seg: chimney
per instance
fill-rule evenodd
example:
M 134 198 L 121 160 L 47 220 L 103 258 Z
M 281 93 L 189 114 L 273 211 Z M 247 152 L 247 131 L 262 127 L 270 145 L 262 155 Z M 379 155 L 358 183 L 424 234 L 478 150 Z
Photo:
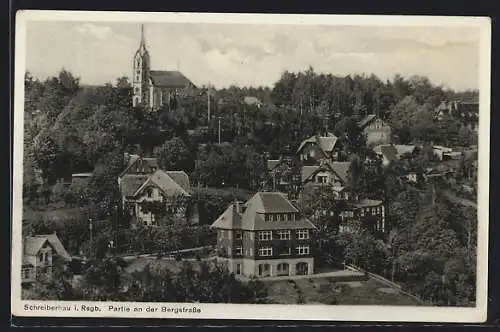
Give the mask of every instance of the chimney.
M 237 213 L 241 213 L 241 210 L 240 203 L 236 198 L 233 204 L 233 206 L 235 210 Z

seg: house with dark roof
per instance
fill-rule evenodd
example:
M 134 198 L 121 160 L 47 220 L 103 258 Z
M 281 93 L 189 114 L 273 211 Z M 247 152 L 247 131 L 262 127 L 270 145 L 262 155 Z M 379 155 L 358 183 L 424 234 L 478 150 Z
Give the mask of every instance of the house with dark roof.
M 271 159 L 267 161 L 267 173 L 263 181 L 263 190 L 277 192 L 281 192 L 289 194 L 289 198 L 293 198 L 298 192 L 301 186 L 300 167 L 299 163 L 293 157 L 281 157 L 278 159 Z
M 313 165 L 311 166 L 307 165 L 302 167 L 301 172 L 301 179 L 303 185 L 311 184 L 318 185 L 329 185 L 337 187 L 346 186 L 348 178 L 348 172 L 351 164 L 352 163 L 348 162 L 325 161 L 320 163 L 320 165 Z
M 197 204 L 190 200 L 191 195 L 190 180 L 188 175 L 183 171 L 165 171 L 160 169 L 157 158 L 147 158 L 132 154 L 124 153 L 124 169 L 120 174 L 118 178 L 118 184 L 122 199 L 123 211 L 131 216 L 133 221 L 132 226 L 139 224 L 150 226 L 161 226 L 159 222 L 166 219 L 162 217 L 170 216 L 173 222 L 179 222 L 198 223 L 198 215 Z
M 358 122 L 358 125 L 364 134 L 366 138 L 366 145 L 379 144 L 389 144 L 391 141 L 391 127 L 385 122 L 381 118 L 374 114 L 369 114 Z
M 378 145 L 373 148 L 373 150 L 382 160 L 383 165 L 386 166 L 391 162 L 400 159 L 404 156 L 414 155 L 421 151 L 421 147 L 414 145 L 403 145 L 387 144 L 385 145 Z
M 377 235 L 383 236 L 388 230 L 386 223 L 385 207 L 382 200 L 362 199 L 351 202 L 348 202 L 347 206 L 344 210 L 340 212 L 340 217 L 339 232 L 350 232 L 354 230 L 351 228 L 352 221 L 359 221 L 370 231 Z
M 324 136 L 315 135 L 308 138 L 301 142 L 301 143 L 297 150 L 297 154 L 301 162 L 302 162 L 306 165 L 318 165 L 321 160 L 342 161 L 344 157 L 341 152 L 342 151 L 340 139 L 332 133 L 329 133 Z
M 476 98 L 472 98 L 468 100 L 447 100 L 443 101 L 438 105 L 434 111 L 434 115 L 437 120 L 441 121 L 447 118 L 453 117 L 461 120 L 465 123 L 470 124 L 477 126 L 479 115 L 479 100 Z
M 183 171 L 166 171 L 159 169 L 149 174 L 126 174 L 121 177 L 119 182 L 119 186 L 122 198 L 123 210 L 131 216 L 133 221 L 133 226 L 140 224 L 148 226 L 162 226 L 166 220 L 176 223 L 198 223 L 198 213 L 196 203 L 191 201 L 191 196 L 190 181 L 188 175 Z
M 21 272 L 21 280 L 23 284 L 28 284 L 36 281 L 37 273 L 45 273 L 50 276 L 56 258 L 60 259 L 61 262 L 69 262 L 73 259 L 66 250 L 55 233 L 51 234 L 28 236 L 23 239 L 23 258 Z
M 217 230 L 217 259 L 227 265 L 229 270 L 237 275 L 264 277 L 275 276 L 309 275 L 314 273 L 313 243 L 313 232 L 316 228 L 301 212 L 298 208 L 289 201 L 284 194 L 276 192 L 259 192 L 245 203 L 233 202 L 211 226 Z
M 133 88 L 132 103 L 134 107 L 139 106 L 147 107 L 151 109 L 157 109 L 164 105 L 172 107 L 177 103 L 177 96 L 187 93 L 197 88 L 184 74 L 177 70 L 151 70 L 151 60 L 149 52 L 146 45 L 143 26 L 141 26 L 141 38 L 139 47 L 134 56 L 133 63 L 133 67 L 132 84 Z

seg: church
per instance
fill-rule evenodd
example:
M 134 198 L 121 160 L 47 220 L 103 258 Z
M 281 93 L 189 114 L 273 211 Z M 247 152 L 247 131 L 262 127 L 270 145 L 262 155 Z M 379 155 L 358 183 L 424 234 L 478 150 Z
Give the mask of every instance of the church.
M 178 96 L 192 89 L 196 89 L 195 85 L 179 71 L 169 71 L 151 70 L 151 57 L 147 49 L 146 44 L 143 25 L 141 25 L 141 37 L 139 47 L 134 56 L 132 85 L 133 85 L 133 98 L 132 102 L 134 107 L 139 106 L 145 107 L 156 110 L 165 105 L 171 107 L 176 101 Z

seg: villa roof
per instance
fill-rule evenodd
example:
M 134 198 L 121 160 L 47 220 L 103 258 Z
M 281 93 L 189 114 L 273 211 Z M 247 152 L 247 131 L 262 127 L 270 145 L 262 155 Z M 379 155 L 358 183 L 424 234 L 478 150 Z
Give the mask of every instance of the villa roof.
M 39 251 L 44 245 L 47 241 L 47 239 L 46 238 L 36 237 L 25 237 L 24 240 L 24 255 L 37 255 Z
M 363 199 L 356 202 L 352 203 L 353 206 L 357 208 L 368 207 L 373 207 L 381 205 L 384 202 L 380 200 L 364 199 Z
M 120 187 L 120 188 L 122 196 L 127 197 L 131 197 L 144 183 L 148 178 L 148 176 L 146 175 L 142 175 L 126 174 L 121 178 Z
M 154 169 L 158 169 L 159 167 L 158 161 L 156 158 L 140 157 L 139 155 L 131 154 L 125 154 L 124 158 L 127 164 L 124 170 L 120 173 L 119 177 L 120 177 L 126 174 L 132 167 L 132 166 L 141 161 L 145 163 L 148 168 L 148 171 L 154 168 Z
M 163 170 L 157 170 L 147 178 L 147 180 L 136 190 L 132 196 L 136 196 L 138 194 L 146 187 L 150 184 L 156 185 L 162 192 L 169 196 L 181 195 L 190 196 L 187 190 L 185 189 Z
M 338 140 L 338 136 L 337 138 L 333 133 L 328 133 L 327 136 L 312 136 L 302 141 L 298 149 L 297 148 L 297 152 L 300 152 L 305 145 L 309 143 L 316 144 L 325 152 L 332 152 Z
M 64 247 L 55 233 L 51 234 L 36 235 L 24 238 L 24 255 L 37 255 L 40 250 L 45 244 L 47 241 L 52 247 L 57 255 L 67 261 L 71 260 L 71 257 Z
M 375 114 L 371 114 L 369 115 L 368 115 L 358 122 L 358 126 L 361 128 L 363 128 L 367 125 L 373 120 L 377 117 L 376 116 Z
M 239 213 L 232 207 L 228 208 L 211 226 L 215 228 L 224 228 L 232 227 L 232 229 L 257 230 L 290 229 L 312 229 L 316 227 L 306 218 L 299 215 L 300 211 L 286 198 L 284 194 L 276 192 L 259 192 L 246 202 L 246 208 L 243 213 Z M 295 220 L 266 221 L 265 216 L 266 213 L 296 213 Z

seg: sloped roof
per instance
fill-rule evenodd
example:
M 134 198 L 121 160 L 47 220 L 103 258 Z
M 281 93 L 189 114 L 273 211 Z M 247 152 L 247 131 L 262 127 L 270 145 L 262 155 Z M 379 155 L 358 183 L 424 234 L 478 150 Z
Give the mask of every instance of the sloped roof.
M 343 162 L 331 161 L 327 163 L 334 172 L 335 172 L 344 183 L 347 182 L 348 177 L 348 173 L 351 163 L 352 162 Z
M 400 156 L 406 153 L 413 153 L 417 147 L 418 146 L 412 145 L 394 145 L 397 151 L 397 154 Z
M 290 202 L 283 193 L 273 192 L 259 192 L 246 202 L 246 208 L 244 213 L 240 214 L 235 211 L 233 207 L 228 208 L 212 225 L 212 227 L 219 228 L 227 228 L 232 226 L 234 229 L 257 230 L 292 229 L 312 229 L 316 227 L 306 218 L 297 216 L 296 220 L 265 221 L 264 213 L 299 213 L 300 211 L 294 206 Z
M 136 191 L 133 195 L 134 197 L 143 190 L 147 185 L 152 184 L 156 185 L 158 188 L 168 196 L 182 195 L 189 196 L 191 195 L 180 185 L 165 172 L 162 170 L 158 170 L 151 174 L 148 178 Z
M 190 180 L 188 175 L 183 171 L 166 171 L 165 173 L 169 176 L 180 186 L 186 191 L 190 191 Z
M 148 177 L 147 175 L 143 175 L 125 174 L 121 179 L 120 185 L 120 189 L 122 196 L 129 197 L 133 196 L 136 191 L 147 181 Z
M 164 71 L 152 70 L 150 72 L 151 78 L 155 86 L 166 88 L 184 88 L 190 85 L 195 85 L 191 81 L 184 76 L 181 72 L 177 71 Z
M 381 205 L 384 202 L 380 200 L 363 199 L 356 202 L 352 203 L 353 206 L 357 208 L 366 207 L 373 207 Z
M 312 136 L 302 141 L 298 149 L 297 148 L 297 153 L 301 151 L 304 146 L 309 143 L 318 144 L 318 145 L 323 151 L 327 152 L 331 152 L 334 148 L 338 140 L 338 136 L 337 138 L 333 133 L 328 133 L 327 136 Z
M 48 238 L 34 237 L 25 237 L 24 240 L 24 255 L 37 255 L 39 251 L 48 240 L 46 239 Z
M 240 229 L 241 227 L 241 214 L 238 213 L 235 208 L 234 204 L 231 204 L 222 214 L 211 226 L 212 227 L 220 229 Z
M 64 247 L 57 235 L 54 233 L 50 234 L 42 235 L 36 235 L 35 237 L 48 240 L 48 241 L 52 246 L 56 252 L 58 256 L 59 256 L 65 260 L 71 260 L 71 257 Z
M 362 128 L 369 124 L 370 122 L 376 118 L 376 116 L 375 114 L 372 114 L 368 115 L 358 122 L 358 126 Z
M 260 100 L 257 98 L 253 96 L 245 96 L 243 100 L 245 104 L 246 103 L 248 105 L 262 104 Z
M 301 176 L 302 182 L 304 182 L 310 178 L 316 171 L 320 170 L 321 166 L 315 165 L 306 165 L 301 168 Z
M 147 167 L 152 168 L 158 169 L 159 167 L 158 161 L 157 158 L 141 157 L 137 155 L 133 154 L 129 155 L 125 155 L 127 165 L 124 170 L 120 173 L 119 177 L 125 175 L 128 170 L 140 160 L 142 160 L 145 164 L 146 162 Z
M 303 183 L 310 178 L 314 174 L 320 171 L 330 171 L 334 173 L 345 183 L 347 182 L 348 174 L 349 169 L 351 164 L 350 162 L 342 162 L 330 161 L 321 166 L 317 165 L 309 166 L 303 166 L 301 170 L 301 178 Z
M 281 160 L 268 160 L 267 163 L 267 169 L 270 171 L 274 169 L 280 164 Z

